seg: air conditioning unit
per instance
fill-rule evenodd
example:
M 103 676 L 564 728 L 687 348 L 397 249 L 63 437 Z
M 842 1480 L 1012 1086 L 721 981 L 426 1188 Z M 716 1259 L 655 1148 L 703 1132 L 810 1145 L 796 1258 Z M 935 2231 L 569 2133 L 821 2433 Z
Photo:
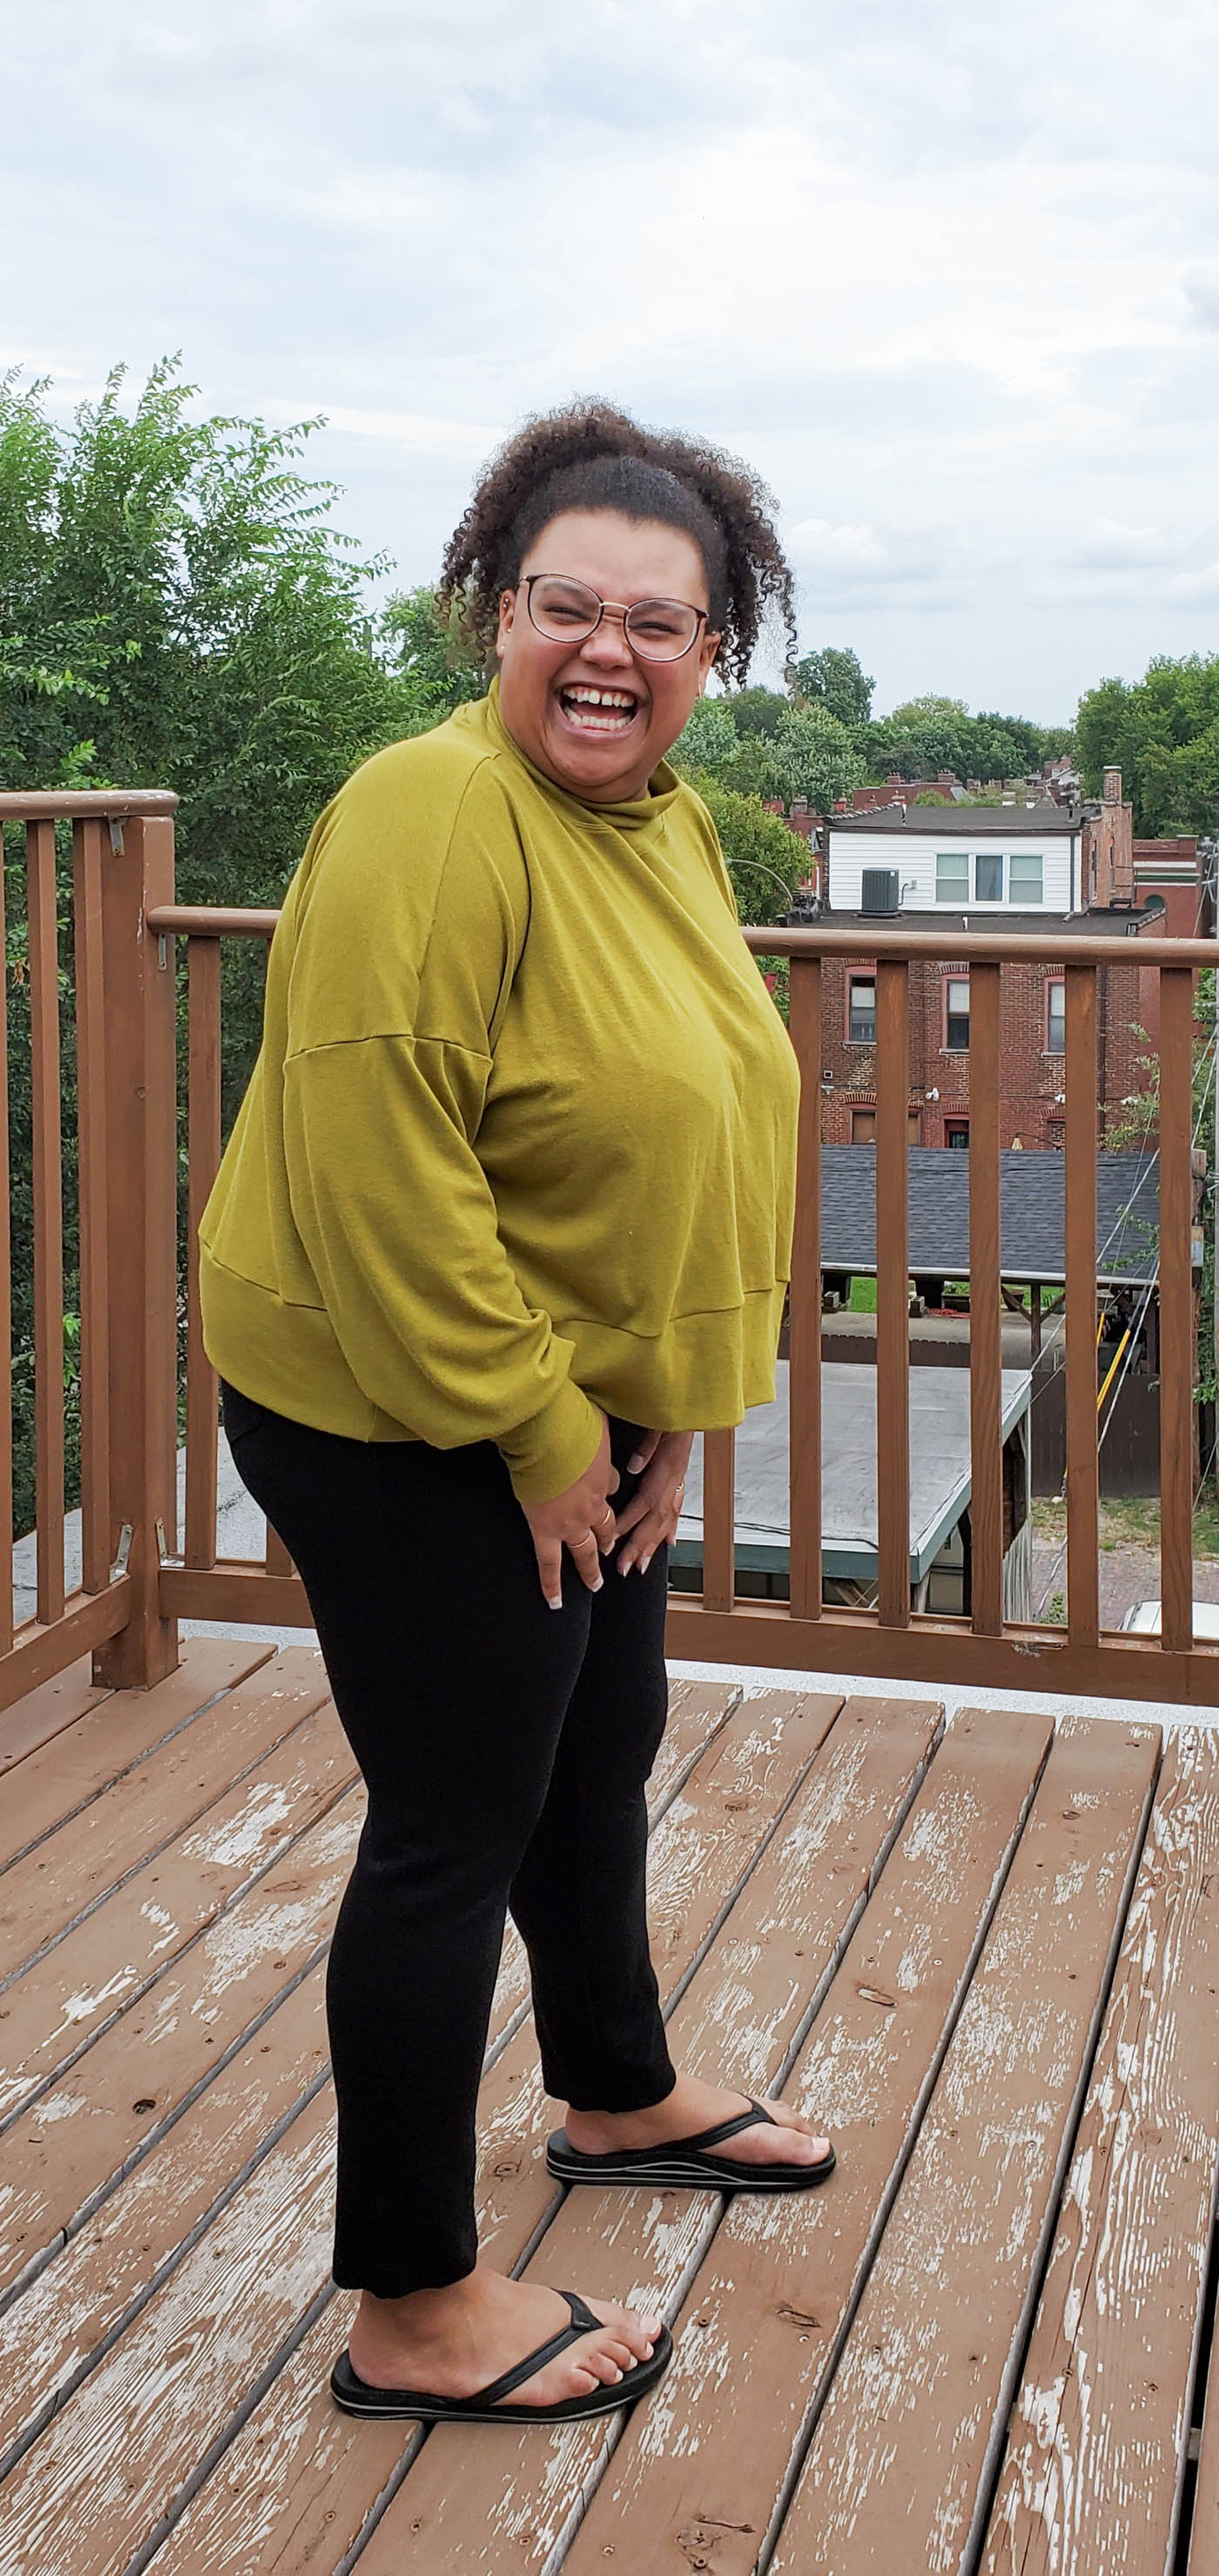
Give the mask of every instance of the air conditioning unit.
M 861 908 L 864 913 L 873 914 L 897 913 L 899 906 L 899 870 L 892 868 L 866 868 L 862 870 L 861 887 Z

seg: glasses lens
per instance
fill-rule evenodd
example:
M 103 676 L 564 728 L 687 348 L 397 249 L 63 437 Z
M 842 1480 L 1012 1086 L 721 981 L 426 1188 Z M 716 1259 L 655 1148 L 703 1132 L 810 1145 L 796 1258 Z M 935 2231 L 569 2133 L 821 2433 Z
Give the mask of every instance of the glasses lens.
M 699 628 L 699 612 L 687 603 L 665 599 L 652 599 L 632 604 L 623 624 L 633 647 L 643 658 L 657 660 L 677 659 L 691 647 Z
M 531 621 L 542 634 L 553 640 L 579 641 L 594 630 L 600 614 L 601 602 L 597 594 L 584 584 L 558 576 L 540 576 L 530 583 L 527 594 Z

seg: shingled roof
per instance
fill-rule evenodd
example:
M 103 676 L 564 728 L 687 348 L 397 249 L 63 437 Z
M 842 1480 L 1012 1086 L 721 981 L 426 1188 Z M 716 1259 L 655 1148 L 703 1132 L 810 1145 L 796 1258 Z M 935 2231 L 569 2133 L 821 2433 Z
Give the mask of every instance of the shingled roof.
M 1011 1282 L 1063 1282 L 1065 1154 L 1051 1150 L 1009 1150 L 1000 1154 L 1001 1270 Z M 1158 1153 L 1133 1151 L 1097 1154 L 1098 1283 L 1144 1285 L 1155 1280 L 1158 1256 Z M 908 1147 L 910 1275 L 964 1280 L 969 1274 L 969 1153 L 953 1147 Z M 822 1268 L 866 1275 L 876 1272 L 875 1145 L 857 1144 L 822 1148 Z

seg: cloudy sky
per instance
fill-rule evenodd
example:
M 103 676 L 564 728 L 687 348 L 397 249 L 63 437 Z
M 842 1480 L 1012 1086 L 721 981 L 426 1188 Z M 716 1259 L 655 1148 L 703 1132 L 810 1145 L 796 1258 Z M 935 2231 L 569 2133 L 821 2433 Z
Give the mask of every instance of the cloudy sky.
M 1069 719 L 1080 690 L 1108 672 L 1136 677 L 1154 652 L 1219 651 L 1219 46 L 1213 0 L 578 0 L 144 0 L 8 0 L 0 35 L 4 203 L 0 362 L 49 373 L 65 411 L 122 358 L 134 375 L 176 348 L 207 406 L 283 420 L 323 412 L 313 464 L 345 485 L 344 524 L 412 581 L 430 578 L 480 459 L 512 423 L 575 392 L 604 392 L 654 422 L 698 430 L 750 459 L 771 484 L 800 584 L 802 644 L 852 643 L 876 678 L 879 709 L 926 688 L 1049 721 Z

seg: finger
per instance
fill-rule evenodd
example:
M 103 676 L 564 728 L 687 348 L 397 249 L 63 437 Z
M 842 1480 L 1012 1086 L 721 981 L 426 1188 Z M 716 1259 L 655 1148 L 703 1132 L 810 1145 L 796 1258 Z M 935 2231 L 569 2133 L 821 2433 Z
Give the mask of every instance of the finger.
M 626 1503 L 616 1517 L 616 1531 L 619 1539 L 645 1519 L 652 1507 L 646 1494 L 636 1493 L 630 1502 Z
M 582 1537 L 568 1543 L 569 1551 L 585 1584 L 590 1591 L 596 1592 L 602 1588 L 604 1578 L 601 1571 L 600 1553 L 594 1533 L 587 1529 Z
M 612 1494 L 618 1489 L 620 1481 L 618 1470 L 611 1465 L 609 1470 L 606 1488 L 607 1494 Z
M 645 1432 L 641 1437 L 636 1449 L 628 1460 L 628 1472 L 632 1474 L 640 1472 L 650 1462 L 660 1441 L 661 1434 L 658 1430 Z
M 636 1563 L 645 1564 L 665 1534 L 665 1520 L 656 1509 L 650 1509 L 632 1532 L 629 1544 L 621 1550 L 618 1560 L 619 1572 L 626 1574 Z
M 612 1510 L 608 1506 L 603 1519 L 595 1524 L 593 1532 L 599 1551 L 603 1555 L 608 1555 L 613 1549 L 617 1542 L 619 1530 Z
M 542 1590 L 548 1606 L 554 1609 L 562 1609 L 562 1552 L 560 1543 L 551 1539 L 535 1540 L 535 1550 Z

